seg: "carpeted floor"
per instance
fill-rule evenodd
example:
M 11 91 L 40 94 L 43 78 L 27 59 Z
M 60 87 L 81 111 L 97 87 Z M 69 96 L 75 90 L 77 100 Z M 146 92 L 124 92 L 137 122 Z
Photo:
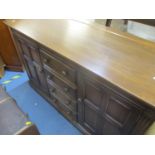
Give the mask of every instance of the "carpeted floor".
M 17 103 L 23 111 L 29 115 L 31 121 L 33 121 L 37 126 L 41 134 L 46 135 L 46 134 L 57 135 L 79 135 L 81 134 L 79 130 L 78 130 L 67 120 L 58 112 L 43 98 L 36 92 L 31 88 L 28 82 L 28 78 L 26 73 L 18 72 L 13 72 L 7 71 L 6 70 L 5 75 L 1 80 L 0 78 L 0 84 L 3 84 L 6 88 L 7 92 L 17 101 Z

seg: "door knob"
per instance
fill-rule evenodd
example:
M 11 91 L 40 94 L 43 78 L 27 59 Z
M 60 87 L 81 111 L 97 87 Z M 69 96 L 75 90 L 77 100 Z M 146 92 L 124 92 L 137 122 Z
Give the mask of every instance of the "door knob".
M 66 87 L 64 87 L 64 91 L 67 92 L 68 92 L 69 89 Z
M 52 78 L 49 74 L 47 77 L 48 80 L 51 80 Z
M 39 72 L 43 72 L 43 70 L 40 66 L 39 71 Z
M 45 57 L 43 60 L 44 63 L 47 63 L 48 61 Z
M 65 77 L 67 74 L 67 72 L 66 71 L 62 71 L 62 73 Z
M 78 102 L 82 102 L 82 99 L 80 98 L 78 98 Z

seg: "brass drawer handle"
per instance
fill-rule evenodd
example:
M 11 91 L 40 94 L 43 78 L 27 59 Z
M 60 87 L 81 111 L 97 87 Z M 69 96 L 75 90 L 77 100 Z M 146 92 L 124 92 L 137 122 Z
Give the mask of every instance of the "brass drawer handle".
M 40 66 L 39 68 L 39 72 L 43 72 L 43 70 Z
M 82 99 L 80 98 L 78 98 L 78 102 L 82 102 Z
M 65 77 L 67 74 L 67 72 L 66 71 L 62 71 L 62 73 Z
M 69 91 L 69 88 L 65 87 L 64 86 L 64 91 L 67 92 Z
M 47 77 L 47 80 L 51 80 L 52 78 L 49 74 Z

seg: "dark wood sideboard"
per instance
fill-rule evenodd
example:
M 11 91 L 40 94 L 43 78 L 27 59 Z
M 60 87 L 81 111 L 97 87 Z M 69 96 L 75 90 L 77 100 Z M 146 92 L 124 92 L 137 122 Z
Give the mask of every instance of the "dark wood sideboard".
M 145 70 L 144 66 L 136 66 L 132 70 L 130 65 L 126 67 L 123 63 L 124 70 L 118 69 L 119 65 L 123 58 L 127 58 L 123 52 L 119 58 L 120 51 L 124 47 L 118 48 L 120 43 L 128 45 L 124 48 L 129 50 L 129 55 L 130 57 L 133 51 L 133 60 L 135 58 L 139 60 L 138 55 L 134 55 L 134 52 L 141 52 L 141 60 L 144 61 L 145 66 L 149 59 L 152 63 L 152 56 L 153 54 L 155 59 L 155 54 L 150 49 L 151 56 L 146 52 L 139 48 L 142 42 L 145 48 L 155 49 L 155 46 L 151 43 L 135 37 L 130 40 L 128 37 L 118 36 L 109 32 L 105 29 L 101 29 L 94 25 L 89 26 L 73 20 L 41 20 L 17 20 L 15 23 L 9 20 L 5 22 L 10 28 L 12 32 L 16 46 L 22 58 L 25 67 L 30 79 L 30 83 L 33 88 L 46 99 L 62 114 L 72 123 L 85 134 L 104 134 L 108 135 L 127 134 L 143 134 L 146 130 L 155 120 L 155 108 L 154 100 L 147 95 L 154 95 L 155 92 L 149 93 L 155 88 L 153 88 L 145 95 L 147 89 L 145 83 L 143 88 L 143 81 L 146 77 L 141 75 L 141 71 L 136 71 L 141 78 L 140 80 L 136 82 L 136 77 L 130 80 L 131 72 L 137 69 L 136 67 L 141 67 Z M 134 66 L 131 57 L 123 62 Z M 119 81 L 116 84 L 108 79 L 108 76 Z M 104 56 L 102 62 L 102 52 L 109 52 Z M 108 49 L 115 46 L 115 51 Z M 40 23 L 45 28 L 43 31 L 43 27 L 38 27 Z M 94 42 L 87 40 L 92 37 Z M 98 39 L 103 41 L 101 46 Z M 113 58 L 118 60 L 114 64 Z M 89 43 L 88 47 L 81 44 L 85 44 Z M 95 47 L 97 51 L 90 51 L 90 49 L 94 50 Z M 106 46 L 103 51 L 104 42 Z M 145 60 L 144 54 L 148 57 Z M 153 66 L 148 64 L 148 68 Z M 137 88 L 145 89 L 141 91 Z M 122 74 L 125 70 L 126 75 Z M 110 65 L 115 68 L 109 68 Z M 133 92 L 128 89 L 132 88 Z M 119 86 L 122 82 L 122 87 Z M 151 99 L 148 102 L 147 98 Z M 136 46 L 135 49 L 131 47 Z M 99 75 L 101 72 L 103 76 Z M 100 36 L 101 33 L 104 37 Z M 121 79 L 118 75 L 122 76 Z M 141 94 L 141 99 L 139 94 Z

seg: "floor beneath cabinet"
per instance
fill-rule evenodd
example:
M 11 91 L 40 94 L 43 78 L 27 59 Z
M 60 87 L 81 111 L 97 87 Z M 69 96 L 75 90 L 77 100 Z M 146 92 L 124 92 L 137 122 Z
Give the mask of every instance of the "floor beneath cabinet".
M 48 102 L 43 98 L 35 91 L 32 89 L 28 82 L 28 77 L 26 73 L 24 72 L 17 72 L 5 71 L 5 73 L 4 77 L 0 80 L 0 84 L 4 85 L 6 87 L 6 91 L 17 101 L 17 103 L 22 110 L 23 111 L 28 114 L 31 121 L 35 123 L 39 130 L 41 134 L 46 135 L 81 135 L 80 131 L 77 129 L 67 120 L 58 112 L 55 109 L 55 108 L 48 104 Z

